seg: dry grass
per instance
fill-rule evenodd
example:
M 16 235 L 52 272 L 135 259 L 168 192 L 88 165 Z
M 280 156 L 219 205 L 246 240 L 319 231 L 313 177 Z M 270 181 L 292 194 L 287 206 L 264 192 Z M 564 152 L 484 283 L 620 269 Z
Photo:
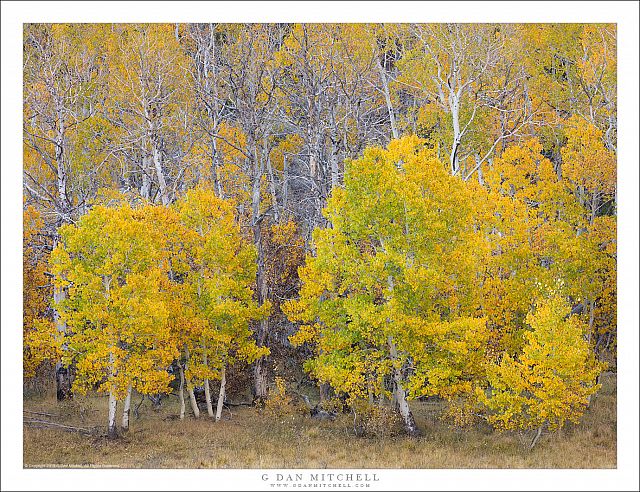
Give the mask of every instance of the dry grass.
M 316 421 L 300 415 L 275 419 L 252 408 L 233 409 L 233 415 L 216 424 L 205 416 L 198 420 L 190 418 L 181 421 L 165 419 L 177 410 L 175 399 L 164 403 L 160 411 L 155 412 L 146 401 L 138 419 L 134 418 L 129 433 L 115 442 L 100 436 L 89 436 L 56 430 L 24 428 L 24 467 L 110 466 L 132 468 L 616 468 L 616 400 L 615 377 L 603 377 L 603 387 L 578 426 L 571 425 L 557 433 L 544 435 L 534 451 L 526 451 L 517 435 L 510 433 L 497 433 L 481 426 L 465 430 L 450 429 L 436 418 L 434 405 L 413 403 L 418 425 L 425 433 L 419 440 L 402 437 L 372 438 L 355 438 L 348 417 L 332 422 Z M 103 426 L 106 419 L 106 403 L 104 398 L 79 398 L 72 402 L 57 403 L 52 395 L 42 398 L 25 398 L 24 409 L 60 414 L 59 422 L 85 427 Z

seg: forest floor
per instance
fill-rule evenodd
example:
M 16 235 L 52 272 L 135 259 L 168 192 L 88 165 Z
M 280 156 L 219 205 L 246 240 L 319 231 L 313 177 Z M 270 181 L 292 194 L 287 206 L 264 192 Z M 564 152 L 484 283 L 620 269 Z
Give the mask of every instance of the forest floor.
M 170 397 L 157 412 L 146 399 L 139 411 L 139 418 L 132 416 L 130 432 L 115 441 L 103 436 L 107 407 L 105 397 L 79 397 L 72 401 L 57 403 L 54 395 L 24 397 L 24 410 L 54 415 L 42 417 L 65 425 L 98 429 L 102 432 L 88 435 L 61 429 L 43 429 L 24 426 L 23 467 L 216 468 L 616 468 L 616 377 L 609 373 L 602 377 L 603 385 L 579 425 L 569 424 L 559 432 L 545 433 L 532 451 L 527 450 L 517 433 L 497 433 L 486 426 L 476 426 L 463 430 L 451 428 L 437 418 L 437 405 L 412 401 L 417 424 L 424 434 L 421 438 L 395 437 L 355 437 L 350 416 L 346 415 L 333 421 L 318 421 L 302 415 L 274 416 L 250 407 L 233 407 L 218 424 L 208 418 L 205 411 L 198 421 L 189 415 L 183 421 L 175 420 L 178 398 Z M 28 413 L 24 419 L 37 420 L 38 414 Z

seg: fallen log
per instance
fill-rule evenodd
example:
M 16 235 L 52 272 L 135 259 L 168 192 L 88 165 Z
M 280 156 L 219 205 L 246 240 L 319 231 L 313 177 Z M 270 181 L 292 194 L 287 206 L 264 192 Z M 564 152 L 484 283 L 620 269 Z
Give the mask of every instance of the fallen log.
M 52 417 L 61 417 L 60 415 L 47 413 L 43 412 L 36 412 L 28 410 L 24 410 L 23 408 L 23 413 L 27 413 L 29 414 L 45 416 Z
M 93 432 L 89 429 L 66 425 L 42 420 L 32 419 L 25 419 L 23 423 L 29 426 L 39 428 L 45 428 L 49 427 L 58 428 L 63 430 L 83 433 L 87 434 L 91 434 Z

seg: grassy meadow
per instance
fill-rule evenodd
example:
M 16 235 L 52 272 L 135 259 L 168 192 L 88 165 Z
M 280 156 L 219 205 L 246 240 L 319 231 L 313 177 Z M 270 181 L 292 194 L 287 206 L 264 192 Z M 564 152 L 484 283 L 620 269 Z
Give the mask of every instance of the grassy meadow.
M 53 393 L 42 396 L 24 396 L 24 410 L 55 415 L 49 418 L 63 425 L 93 429 L 92 435 L 65 430 L 24 427 L 24 467 L 209 468 L 568 468 L 616 468 L 616 379 L 610 372 L 602 376 L 602 387 L 578 425 L 569 424 L 559 432 L 544 434 L 535 448 L 529 451 L 517 433 L 499 433 L 484 425 L 463 429 L 452 428 L 438 418 L 441 408 L 431 403 L 410 402 L 422 435 L 419 439 L 401 436 L 355 437 L 351 415 L 341 415 L 334 421 L 320 421 L 301 414 L 282 415 L 278 418 L 252 407 L 235 407 L 223 413 L 223 420 L 215 424 L 205 413 L 197 420 L 187 413 L 184 421 L 177 420 L 178 402 L 174 395 L 165 400 L 158 411 L 146 400 L 140 407 L 137 418 L 133 414 L 130 432 L 116 440 L 110 440 L 104 435 L 107 413 L 106 397 L 78 397 L 72 401 L 57 403 Z M 131 409 L 140 402 L 140 396 L 136 395 Z

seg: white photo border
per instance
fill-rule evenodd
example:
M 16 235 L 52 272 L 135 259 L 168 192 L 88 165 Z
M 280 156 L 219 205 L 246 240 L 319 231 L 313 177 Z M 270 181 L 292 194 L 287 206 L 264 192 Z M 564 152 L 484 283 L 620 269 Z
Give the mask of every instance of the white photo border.
M 15 398 L 22 393 L 22 312 L 21 307 L 22 263 L 21 258 L 22 228 L 22 98 L 22 24 L 28 22 L 199 22 L 213 20 L 220 22 L 514 22 L 542 22 L 616 23 L 618 27 L 618 200 L 618 327 L 618 447 L 617 470 L 365 470 L 381 477 L 369 490 L 638 490 L 638 170 L 639 166 L 638 141 L 638 2 L 513 2 L 391 2 L 103 2 L 2 2 L 1 38 L 2 44 L 1 167 L 1 289 L 2 297 L 1 328 L 2 490 L 178 490 L 201 489 L 238 490 L 272 490 L 264 475 L 291 472 L 287 470 L 180 470 L 23 469 L 22 421 Z M 295 470 L 297 474 L 318 470 Z

